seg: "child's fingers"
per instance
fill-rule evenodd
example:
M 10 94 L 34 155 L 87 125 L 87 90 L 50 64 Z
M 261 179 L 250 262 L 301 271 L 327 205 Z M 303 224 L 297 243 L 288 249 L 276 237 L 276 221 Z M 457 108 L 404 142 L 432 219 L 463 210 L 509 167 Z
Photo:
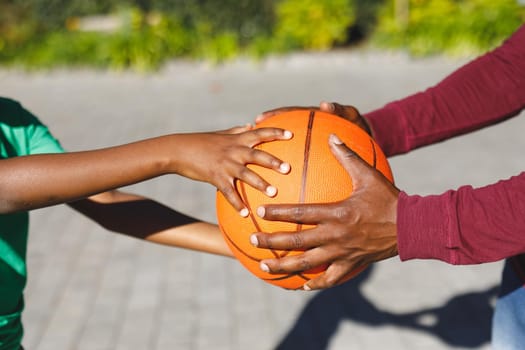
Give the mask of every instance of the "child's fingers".
M 287 174 L 290 170 L 290 163 L 284 162 L 280 159 L 269 153 L 261 150 L 253 149 L 249 149 L 245 156 L 244 161 L 245 164 L 255 164 L 269 169 L 273 169 L 283 174 Z
M 245 124 L 247 125 L 240 126 L 236 126 L 225 130 L 219 131 L 216 133 L 223 134 L 239 134 L 248 131 L 252 130 L 255 127 L 251 124 Z
M 238 172 L 237 179 L 262 192 L 266 194 L 267 196 L 272 197 L 276 195 L 277 191 L 275 187 L 271 185 L 259 175 L 255 172 L 244 166 Z
M 292 138 L 293 134 L 291 131 L 278 128 L 261 128 L 248 131 L 243 136 L 243 140 L 250 148 L 261 143 L 266 142 L 278 140 L 288 140 Z
M 275 196 L 277 192 L 276 188 L 272 186 L 260 176 L 256 173 L 243 165 L 239 165 L 238 169 L 233 172 L 231 176 L 239 181 L 241 181 L 271 197 Z M 227 182 L 227 184 L 216 186 L 219 190 L 231 204 L 240 214 L 241 216 L 246 217 L 249 213 L 237 190 L 233 184 Z
M 241 216 L 246 217 L 249 215 L 249 212 L 233 184 L 228 184 L 223 186 L 218 187 L 218 189 L 224 196 L 229 203 L 238 211 Z

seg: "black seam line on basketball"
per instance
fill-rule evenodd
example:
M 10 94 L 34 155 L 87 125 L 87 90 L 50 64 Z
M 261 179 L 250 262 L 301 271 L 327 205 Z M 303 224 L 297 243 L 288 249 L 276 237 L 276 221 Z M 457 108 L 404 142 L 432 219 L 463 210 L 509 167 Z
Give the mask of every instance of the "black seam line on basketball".
M 301 183 L 299 203 L 304 203 L 306 194 L 306 183 L 307 179 L 309 158 L 312 132 L 313 124 L 315 116 L 315 111 L 311 110 L 309 114 L 306 137 L 305 136 L 304 155 L 303 170 L 302 174 Z M 302 224 L 297 224 L 297 228 L 296 231 L 300 231 L 302 228 Z
M 248 254 L 237 245 L 229 236 L 229 235 L 226 234 L 224 235 L 231 244 L 240 252 L 246 257 L 256 262 L 259 262 L 263 259 L 259 259 L 252 256 Z M 222 232 L 225 232 L 222 227 L 221 225 L 221 228 Z
M 261 229 L 255 217 L 247 196 L 246 191 L 245 183 L 239 180 L 236 181 L 239 181 L 239 186 L 241 190 L 240 193 L 241 197 L 243 201 L 246 205 L 248 210 L 249 210 L 249 215 L 250 219 L 255 227 L 256 231 L 260 232 L 262 230 Z
M 283 280 L 294 277 L 298 276 L 298 274 L 296 273 L 290 273 L 282 276 L 270 278 L 260 278 L 266 281 L 278 281 Z
M 269 281 L 278 281 L 283 280 L 294 277 L 299 277 L 305 280 L 305 281 L 309 281 L 309 278 L 306 277 L 300 273 L 290 273 L 283 276 L 270 278 L 261 278 L 262 280 Z
M 374 142 L 371 138 L 369 139 L 372 147 L 373 153 L 373 164 L 372 164 L 374 168 L 377 168 L 377 158 L 376 149 L 374 143 Z
M 240 196 L 241 195 L 243 202 L 245 202 L 248 208 L 249 212 L 249 216 L 257 232 L 261 232 L 261 228 L 258 223 L 257 219 L 253 213 L 253 211 L 249 202 L 248 197 L 246 193 L 246 190 L 245 183 L 239 180 L 237 180 L 241 182 L 239 186 L 241 190 Z M 271 251 L 275 258 L 279 258 L 279 254 L 274 251 L 273 249 L 268 249 Z

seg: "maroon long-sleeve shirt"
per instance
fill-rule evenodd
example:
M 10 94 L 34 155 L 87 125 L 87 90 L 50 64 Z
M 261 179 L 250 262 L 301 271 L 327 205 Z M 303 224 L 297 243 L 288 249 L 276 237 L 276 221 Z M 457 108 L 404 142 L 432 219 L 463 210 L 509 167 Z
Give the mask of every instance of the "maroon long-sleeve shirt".
M 379 144 L 388 156 L 404 153 L 416 148 L 491 125 L 518 114 L 525 106 L 525 24 L 498 48 L 476 59 L 454 72 L 434 87 L 400 100 L 388 104 L 382 108 L 365 115 Z M 481 188 L 466 186 L 437 195 L 423 196 L 411 195 L 401 192 L 398 203 L 398 246 L 400 258 L 404 260 L 418 258 L 442 260 L 454 264 L 470 264 L 494 261 L 525 252 L 525 171 L 518 175 Z

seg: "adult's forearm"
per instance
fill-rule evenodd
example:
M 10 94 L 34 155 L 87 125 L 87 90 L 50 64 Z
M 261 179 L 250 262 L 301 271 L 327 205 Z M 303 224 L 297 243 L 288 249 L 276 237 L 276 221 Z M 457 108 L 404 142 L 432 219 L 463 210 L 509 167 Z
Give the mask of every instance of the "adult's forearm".
M 407 152 L 416 148 L 430 144 L 472 131 L 499 122 L 517 114 L 525 107 L 525 35 L 525 26 L 522 26 L 516 33 L 496 49 L 472 61 L 451 74 L 435 86 L 424 91 L 391 103 L 382 108 L 365 115 L 375 138 L 388 156 Z
M 506 180 L 503 180 L 491 185 L 475 189 L 470 186 L 464 186 L 455 191 L 448 191 L 443 194 L 423 197 L 401 193 L 398 203 L 397 227 L 398 231 L 398 247 L 400 258 L 404 260 L 419 258 L 424 259 L 437 259 L 453 264 L 472 264 L 496 261 L 525 252 L 525 172 Z

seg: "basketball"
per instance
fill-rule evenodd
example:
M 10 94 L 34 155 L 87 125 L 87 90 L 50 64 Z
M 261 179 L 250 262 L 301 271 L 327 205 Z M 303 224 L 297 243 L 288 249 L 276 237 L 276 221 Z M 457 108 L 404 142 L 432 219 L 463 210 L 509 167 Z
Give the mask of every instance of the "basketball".
M 270 153 L 291 165 L 289 174 L 282 174 L 273 170 L 253 165 L 247 165 L 279 190 L 277 194 L 271 198 L 240 181 L 236 182 L 236 188 L 250 211 L 249 217 L 244 218 L 233 208 L 221 193 L 217 191 L 216 206 L 218 223 L 225 240 L 235 256 L 246 269 L 259 278 L 274 285 L 289 289 L 300 289 L 304 283 L 322 273 L 327 266 L 319 267 L 299 273 L 283 274 L 270 274 L 261 270 L 258 265 L 262 259 L 283 257 L 290 254 L 298 254 L 302 251 L 285 251 L 257 248 L 251 244 L 249 238 L 253 232 L 292 232 L 306 229 L 312 226 L 264 220 L 257 216 L 256 210 L 259 206 L 269 204 L 312 203 L 323 203 L 340 201 L 350 196 L 352 192 L 352 182 L 349 175 L 331 152 L 328 142 L 329 134 L 334 133 L 348 146 L 369 164 L 377 169 L 389 180 L 393 181 L 391 170 L 386 158 L 382 151 L 369 134 L 354 124 L 340 117 L 315 110 L 295 110 L 271 117 L 258 124 L 257 128 L 276 127 L 292 131 L 294 137 L 290 140 L 281 140 L 264 143 L 254 147 Z M 351 279 L 365 268 L 361 268 L 346 275 L 345 280 Z

